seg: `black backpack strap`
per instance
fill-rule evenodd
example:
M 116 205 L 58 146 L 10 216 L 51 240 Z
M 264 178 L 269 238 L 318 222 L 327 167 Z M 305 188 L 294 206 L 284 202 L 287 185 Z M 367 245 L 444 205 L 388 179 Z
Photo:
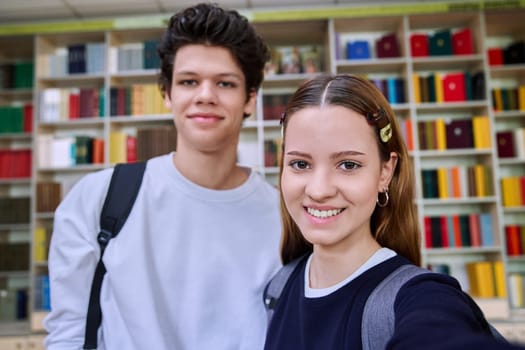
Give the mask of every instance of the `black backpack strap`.
M 305 257 L 301 256 L 302 257 L 297 258 L 285 265 L 281 267 L 279 271 L 274 275 L 265 288 L 263 295 L 263 301 L 267 311 L 268 319 L 268 326 L 270 323 L 273 315 L 274 309 L 289 278 L 297 266 L 300 261 Z
M 118 164 L 115 166 L 102 210 L 100 220 L 100 232 L 97 237 L 98 242 L 101 250 L 99 259 L 92 282 L 86 322 L 85 339 L 83 349 L 97 349 L 97 343 L 98 329 L 100 325 L 102 317 L 100 305 L 100 292 L 103 279 L 106 269 L 102 261 L 103 254 L 107 245 L 112 238 L 116 237 L 124 224 L 132 208 L 140 188 L 146 165 L 145 161 L 140 163 Z

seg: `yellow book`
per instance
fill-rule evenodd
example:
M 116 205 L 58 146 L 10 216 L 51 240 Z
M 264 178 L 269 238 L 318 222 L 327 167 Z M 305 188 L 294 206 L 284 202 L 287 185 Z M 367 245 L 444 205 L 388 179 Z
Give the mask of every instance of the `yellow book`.
M 490 121 L 488 116 L 474 116 L 472 119 L 473 129 L 474 147 L 478 149 L 486 149 L 491 147 L 491 138 L 490 125 Z
M 503 102 L 501 90 L 500 88 L 495 88 L 494 90 L 493 88 L 494 106 L 494 110 L 499 111 L 503 111 Z
M 499 298 L 506 298 L 507 296 L 507 291 L 505 279 L 504 267 L 502 261 L 494 261 L 493 264 L 494 276 L 496 296 Z
M 512 181 L 511 177 L 502 177 L 500 183 L 501 181 L 502 202 L 502 203 L 504 207 L 508 207 L 512 206 L 512 196 L 513 198 L 512 189 Z
M 525 111 L 525 85 L 523 85 L 518 87 L 518 102 L 519 110 L 521 111 Z
M 473 297 L 486 298 L 491 298 L 495 297 L 495 288 L 493 276 L 492 271 L 492 267 L 491 262 L 485 261 L 475 262 L 467 263 L 467 272 L 470 288 L 470 293 Z
M 436 102 L 438 103 L 442 103 L 444 100 L 444 96 L 443 83 L 442 74 L 440 73 L 435 73 L 434 75 L 435 79 L 434 80 L 435 86 Z
M 420 83 L 419 74 L 415 73 L 413 73 L 412 78 L 413 87 L 414 97 L 414 103 L 421 103 L 421 98 Z
M 119 131 L 111 131 L 109 139 L 109 160 L 111 164 L 120 163 L 124 163 L 127 161 L 126 148 L 126 142 L 127 136 L 125 132 Z
M 37 227 L 34 229 L 33 240 L 33 257 L 35 262 L 43 262 L 47 261 L 48 242 L 46 229 L 43 227 Z
M 487 192 L 485 187 L 486 181 L 485 177 L 486 177 L 484 165 L 480 164 L 476 164 L 474 167 L 474 176 L 476 196 L 479 197 L 483 197 L 487 195 Z
M 445 199 L 449 197 L 448 180 L 448 169 L 442 167 L 437 169 L 438 189 L 438 194 L 440 199 Z
M 436 142 L 437 150 L 445 150 L 447 149 L 446 136 L 446 128 L 444 119 L 435 119 L 436 137 Z

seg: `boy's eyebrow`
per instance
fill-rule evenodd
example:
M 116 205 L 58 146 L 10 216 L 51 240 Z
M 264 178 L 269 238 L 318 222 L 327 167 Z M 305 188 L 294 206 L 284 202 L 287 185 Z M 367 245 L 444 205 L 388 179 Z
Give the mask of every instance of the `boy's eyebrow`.
M 223 72 L 225 73 L 221 73 L 214 75 L 221 78 L 234 78 L 239 80 L 243 80 L 242 76 L 236 73 L 232 72 Z M 174 70 L 173 74 L 179 76 L 197 76 L 201 75 L 200 73 L 193 71 L 178 71 Z

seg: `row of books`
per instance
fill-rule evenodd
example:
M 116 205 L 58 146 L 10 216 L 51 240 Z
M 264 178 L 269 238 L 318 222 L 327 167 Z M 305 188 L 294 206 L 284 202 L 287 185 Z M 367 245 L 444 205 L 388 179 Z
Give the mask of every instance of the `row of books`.
M 471 296 L 479 298 L 507 298 L 507 290 L 505 280 L 505 276 L 503 264 L 501 261 L 477 261 L 466 263 L 466 268 L 469 285 L 469 292 Z
M 391 58 L 400 57 L 400 53 L 398 39 L 396 33 L 388 33 L 376 39 L 367 40 L 359 39 L 354 39 L 352 38 L 344 43 L 345 50 L 344 57 L 349 60 L 356 60 L 371 59 L 372 57 L 381 58 Z M 342 37 L 338 34 L 336 37 L 336 42 L 340 42 Z M 336 47 L 341 47 L 338 43 Z
M 176 147 L 176 131 L 174 126 L 162 126 L 158 127 L 138 128 L 136 136 L 126 134 L 124 131 L 112 131 L 110 134 L 110 150 L 109 159 L 111 163 L 116 163 L 142 161 L 149 159 L 153 157 L 175 151 Z
M 165 106 L 164 100 L 156 84 L 134 84 L 130 86 L 112 87 L 110 89 L 110 116 L 132 116 L 155 115 L 167 114 L 169 111 Z
M 407 102 L 406 93 L 405 80 L 402 78 L 390 77 L 385 79 L 372 79 L 371 81 L 383 94 L 390 104 L 398 104 Z
M 477 164 L 472 166 L 441 167 L 433 169 L 422 169 L 421 172 L 423 198 L 437 198 L 441 199 L 456 198 L 484 197 L 494 195 L 492 180 L 492 168 L 483 164 Z
M 37 311 L 50 311 L 51 309 L 50 294 L 50 290 L 49 275 L 37 275 L 34 277 L 33 300 L 33 309 Z
M 49 55 L 47 65 L 49 77 L 59 77 L 74 74 L 91 74 L 102 73 L 105 69 L 106 45 L 102 42 L 88 42 L 69 45 L 56 49 L 55 52 Z
M 49 230 L 41 226 L 34 229 L 33 238 L 32 245 L 33 243 L 33 261 L 37 263 L 42 263 L 48 261 L 48 256 L 49 246 L 51 234 L 50 230 Z
M 30 208 L 30 197 L 0 197 L 0 224 L 28 224 L 30 220 L 29 216 Z
M 509 282 L 510 298 L 511 306 L 515 308 L 525 308 L 525 274 L 521 273 L 514 273 L 509 273 Z
M 51 122 L 93 117 L 103 116 L 105 101 L 103 88 L 47 88 L 40 92 L 39 108 L 40 114 L 40 121 L 47 122 Z
M 469 119 L 452 119 L 438 118 L 433 120 L 419 121 L 418 126 L 419 148 L 422 150 L 436 150 L 459 149 L 471 148 L 482 149 L 487 149 L 491 148 L 491 134 L 490 121 L 488 116 L 474 116 Z M 412 132 L 409 128 L 408 132 Z
M 9 322 L 26 320 L 28 313 L 28 290 L 25 288 L 9 288 L 11 287 L 4 288 L 0 286 L 2 292 L 0 295 L 0 322 Z
M 520 256 L 525 255 L 525 225 L 511 224 L 513 225 L 505 225 L 505 233 L 507 253 L 510 256 Z
M 413 73 L 412 78 L 414 89 L 414 99 L 415 103 L 429 103 L 460 102 L 485 99 L 485 82 L 484 73 L 481 71 L 474 73 L 467 72 L 433 73 Z
M 424 222 L 425 242 L 426 248 L 448 248 L 471 247 L 489 247 L 494 245 L 493 228 L 493 221 L 490 213 L 472 213 L 468 214 L 447 215 L 439 216 L 424 216 Z
M 33 126 L 33 105 L 30 103 L 26 103 L 18 106 L 0 106 L 0 134 L 5 133 L 28 133 L 32 132 Z
M 0 149 L 0 179 L 14 179 L 31 178 L 32 153 L 31 149 Z
M 270 60 L 265 67 L 265 75 L 270 76 L 278 74 L 286 74 L 315 73 L 324 71 L 325 67 L 324 60 L 324 48 L 320 45 L 304 45 L 300 46 L 274 46 L 270 48 L 271 54 Z
M 144 40 L 146 41 L 123 44 L 117 47 L 111 47 L 109 51 L 109 71 L 111 72 L 137 70 L 148 69 L 158 69 L 160 66 L 160 59 L 157 50 L 161 40 Z
M 440 29 L 430 33 L 423 32 L 421 33 L 415 32 L 410 34 L 410 40 L 411 56 L 414 57 L 439 56 L 456 55 L 466 55 L 473 54 L 475 50 L 472 38 L 472 33 L 470 28 L 461 28 L 456 30 L 448 29 Z
M 280 155 L 282 151 L 282 144 L 281 139 L 269 139 L 264 141 L 264 163 L 265 167 L 275 167 L 279 166 Z
M 87 135 L 80 135 L 64 136 L 48 134 L 37 135 L 38 159 L 38 168 L 57 168 L 70 167 L 82 164 L 100 164 L 104 162 L 104 139 Z
M 525 85 L 521 85 L 517 87 L 510 87 L 506 88 L 502 87 L 494 88 L 491 91 L 491 96 L 492 106 L 494 111 L 512 111 L 516 110 L 525 111 Z
M 504 47 L 491 47 L 487 49 L 489 64 L 492 66 L 507 65 L 514 64 L 518 64 L 525 63 L 525 41 L 521 40 L 517 40 L 510 43 Z
M 525 176 L 505 176 L 500 179 L 502 198 L 502 203 L 503 207 L 520 207 L 525 206 Z
M 287 104 L 292 95 L 288 93 L 281 94 L 263 94 L 263 120 L 279 120 L 284 112 Z
M 512 130 L 501 130 L 496 133 L 497 148 L 498 158 L 518 158 L 522 159 L 525 158 L 525 128 L 516 128 Z
M 54 212 L 58 206 L 62 198 L 62 187 L 60 182 L 50 181 L 45 182 L 41 181 L 36 184 L 36 212 L 41 213 L 45 213 Z
M 33 87 L 34 73 L 34 62 L 20 61 L 19 62 L 9 63 L 0 64 L 0 89 L 29 89 Z
M 0 271 L 27 271 L 29 268 L 29 242 L 0 242 Z

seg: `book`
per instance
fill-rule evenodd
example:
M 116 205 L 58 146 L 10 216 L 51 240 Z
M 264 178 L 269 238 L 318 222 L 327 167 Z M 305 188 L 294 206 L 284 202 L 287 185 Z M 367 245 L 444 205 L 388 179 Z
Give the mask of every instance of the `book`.
M 466 101 L 465 88 L 465 77 L 464 73 L 457 73 L 453 74 L 446 74 L 443 78 L 443 99 L 445 102 Z
M 370 59 L 370 53 L 369 42 L 365 40 L 358 40 L 354 41 L 351 41 L 347 43 L 347 58 L 351 60 L 360 59 Z
M 447 29 L 443 30 L 439 30 L 430 35 L 429 40 L 429 52 L 430 56 L 441 56 L 452 55 L 452 39 L 450 30 Z
M 512 158 L 516 156 L 514 145 L 514 131 L 498 131 L 496 134 L 497 149 L 497 153 L 499 158 Z
M 499 47 L 492 47 L 487 49 L 488 60 L 490 66 L 498 66 L 503 65 L 503 49 Z
M 410 41 L 411 57 L 424 57 L 429 55 L 429 39 L 427 34 L 423 33 L 412 33 L 410 36 Z
M 445 124 L 446 138 L 446 142 L 448 149 L 473 148 L 473 141 L 472 120 L 462 119 L 460 120 L 451 120 Z
M 488 116 L 473 116 L 472 121 L 473 135 L 473 139 L 474 147 L 478 149 L 491 149 L 491 134 L 490 121 Z
M 472 296 L 482 298 L 492 298 L 496 296 L 495 290 L 495 286 L 492 266 L 491 262 L 487 261 L 477 261 L 475 262 L 466 263 L 466 267 L 467 271 L 470 289 L 469 292 Z
M 391 33 L 384 35 L 375 41 L 376 48 L 376 54 L 378 58 L 391 58 L 400 56 L 397 35 L 396 33 Z
M 452 33 L 452 50 L 454 55 L 466 55 L 473 54 L 474 52 L 473 44 L 472 35 L 470 28 L 465 28 Z

